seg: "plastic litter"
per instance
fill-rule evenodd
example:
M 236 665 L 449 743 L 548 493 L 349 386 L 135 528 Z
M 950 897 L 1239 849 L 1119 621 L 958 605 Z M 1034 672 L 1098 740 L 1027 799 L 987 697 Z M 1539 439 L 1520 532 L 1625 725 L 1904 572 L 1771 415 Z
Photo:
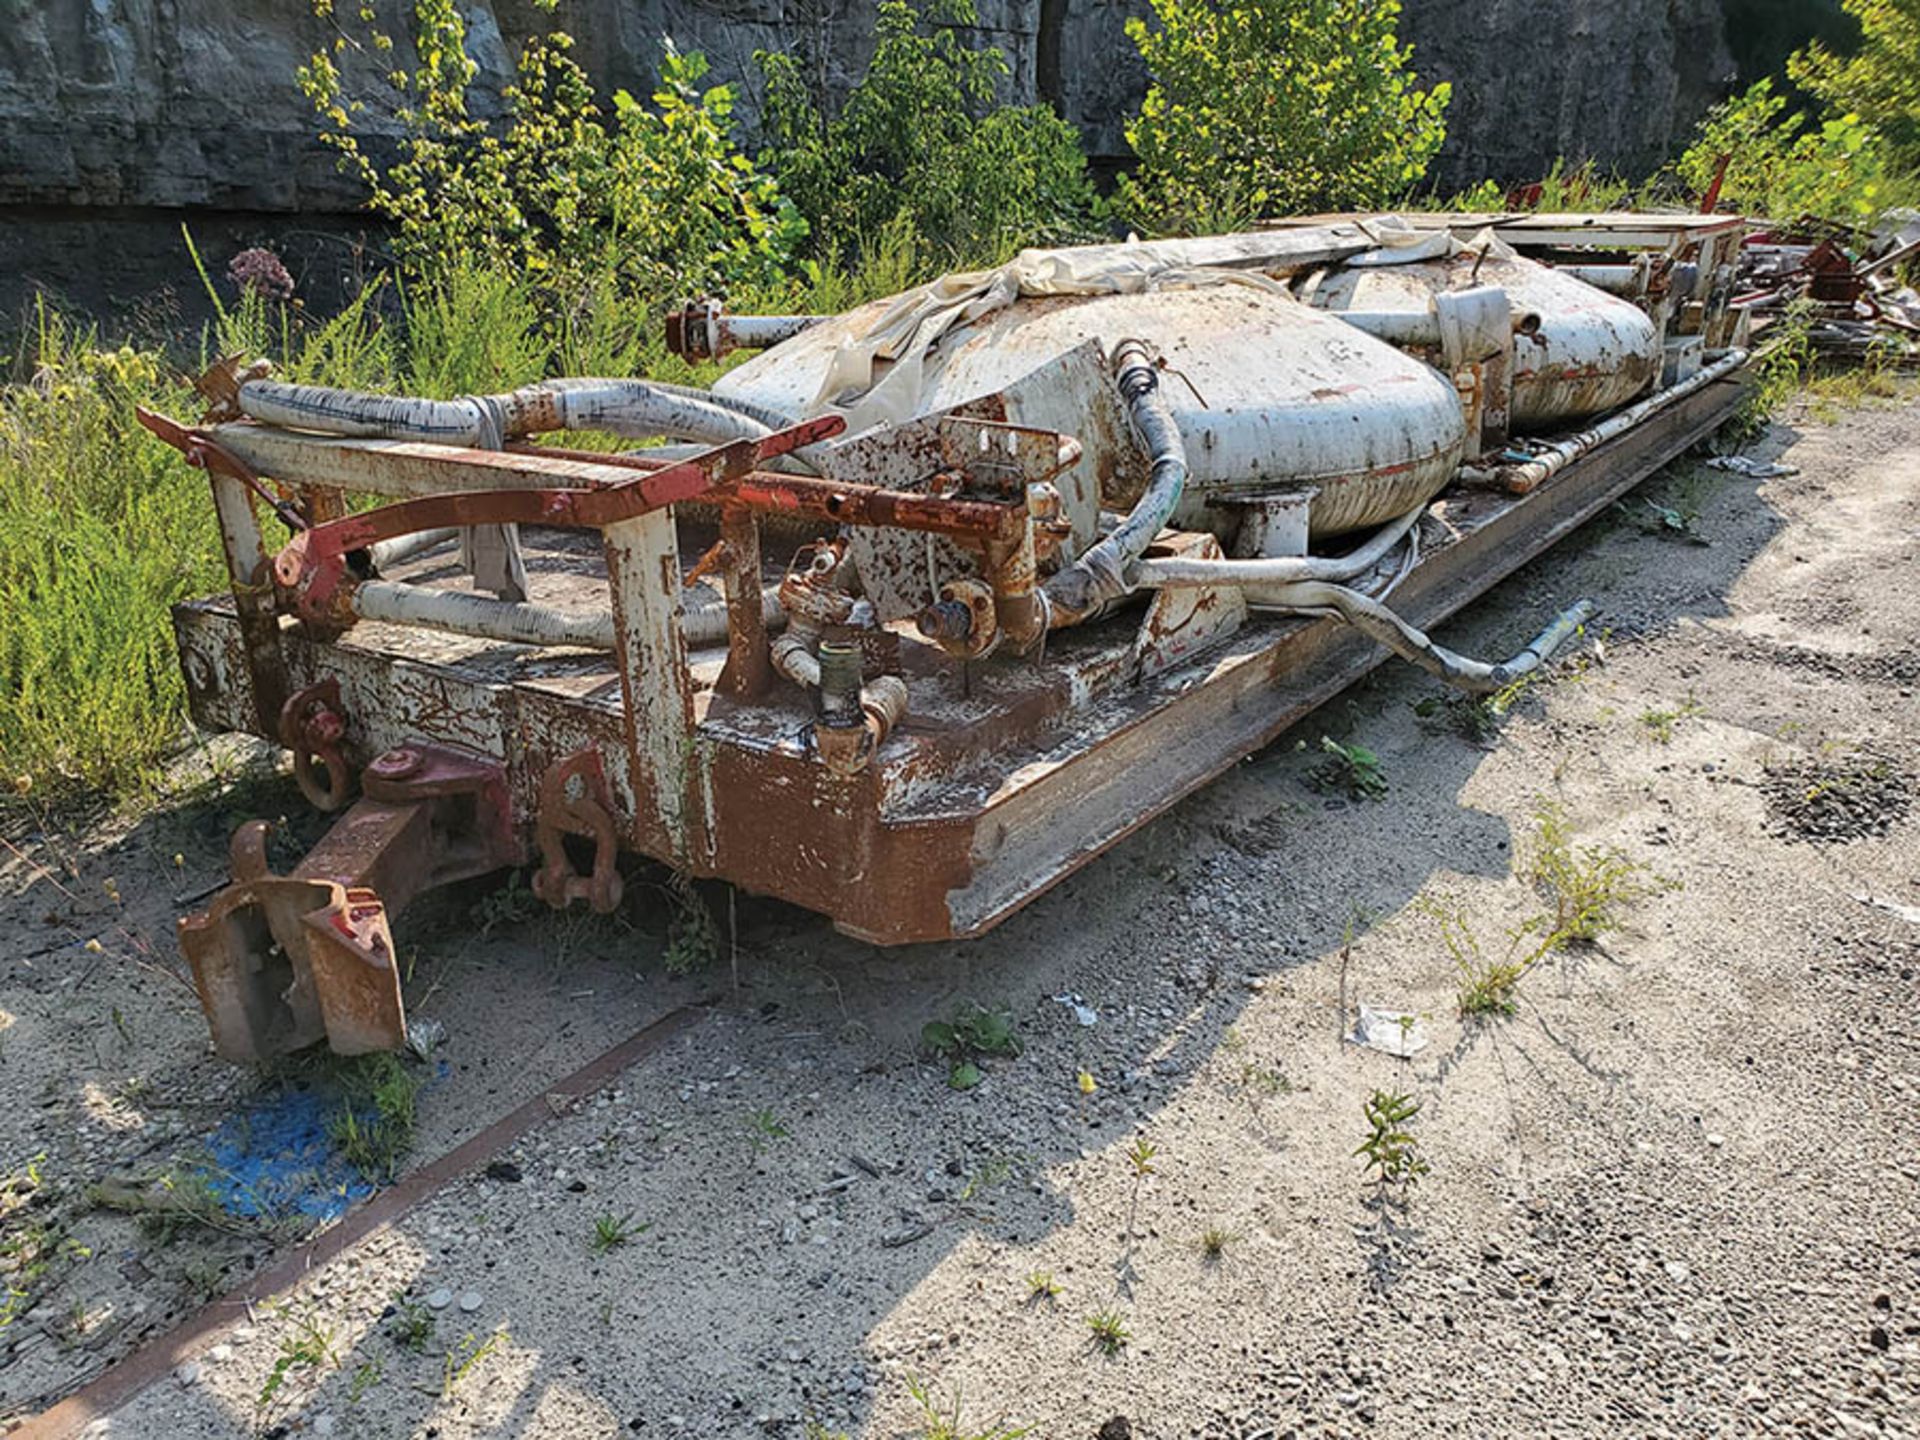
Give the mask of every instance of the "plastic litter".
M 1053 1000 L 1069 1009 L 1080 1026 L 1084 1028 L 1091 1028 L 1097 1025 L 1099 1018 L 1097 1011 L 1085 1003 L 1079 995 L 1074 993 L 1065 993 L 1052 996 Z
M 1801 472 L 1798 467 L 1742 455 L 1727 455 L 1710 458 L 1706 463 L 1709 468 L 1730 472 L 1754 479 L 1768 479 L 1796 475 Z
M 1401 1058 L 1407 1058 L 1426 1048 L 1430 1041 L 1425 1025 L 1414 1012 L 1364 1005 L 1360 1006 L 1359 1018 L 1350 1037 L 1354 1043 Z

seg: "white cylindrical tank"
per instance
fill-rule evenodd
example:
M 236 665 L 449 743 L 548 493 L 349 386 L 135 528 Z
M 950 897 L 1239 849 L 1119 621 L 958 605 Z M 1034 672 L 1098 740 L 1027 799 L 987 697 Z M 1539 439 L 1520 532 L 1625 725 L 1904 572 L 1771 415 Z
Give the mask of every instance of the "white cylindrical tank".
M 1540 328 L 1533 335 L 1515 335 L 1510 421 L 1514 429 L 1559 427 L 1564 423 L 1613 410 L 1639 396 L 1653 384 L 1661 370 L 1661 342 L 1653 320 L 1631 303 L 1524 257 L 1488 255 L 1465 251 L 1452 257 L 1401 264 L 1341 267 L 1317 273 L 1300 284 L 1302 296 L 1313 306 L 1333 312 L 1426 312 L 1436 291 L 1495 285 L 1505 290 L 1515 314 L 1537 314 Z
M 1313 534 L 1329 534 L 1382 523 L 1434 495 L 1452 478 L 1461 460 L 1466 431 L 1457 394 L 1447 379 L 1419 361 L 1271 288 L 1227 283 L 1135 294 L 1024 298 L 947 333 L 928 354 L 916 405 L 921 413 L 943 410 L 1023 380 L 1093 338 L 1109 353 L 1123 338 L 1144 340 L 1166 363 L 1165 391 L 1185 443 L 1191 475 L 1174 524 L 1218 530 L 1232 521 L 1207 500 L 1234 491 L 1309 485 L 1319 489 L 1309 517 Z M 834 351 L 843 341 L 863 335 L 892 301 L 881 301 L 827 321 L 726 374 L 713 389 L 799 415 L 812 409 Z

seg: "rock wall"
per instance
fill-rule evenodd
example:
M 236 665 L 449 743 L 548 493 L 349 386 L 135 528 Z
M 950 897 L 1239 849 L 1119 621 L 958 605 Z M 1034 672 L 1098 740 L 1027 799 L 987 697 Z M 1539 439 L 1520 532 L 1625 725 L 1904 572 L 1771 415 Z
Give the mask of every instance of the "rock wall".
M 0 0 L 0 306 L 13 310 L 29 282 L 42 282 L 87 302 L 127 298 L 158 257 L 177 250 L 179 220 L 238 237 L 349 229 L 358 196 L 314 137 L 313 114 L 293 83 L 293 69 L 332 33 L 306 0 Z M 1545 0 L 1405 0 L 1405 25 L 1422 76 L 1454 82 L 1449 139 L 1435 177 L 1444 185 L 1536 176 L 1562 153 L 1635 173 L 1651 168 L 1732 78 L 1719 0 L 1611 0 L 1604 5 Z M 744 121 L 753 122 L 755 49 L 798 47 L 836 89 L 859 74 L 871 49 L 873 5 L 855 0 L 562 0 L 557 21 L 577 37 L 578 55 L 604 87 L 649 91 L 662 34 L 709 54 L 716 77 L 740 84 Z M 1123 128 L 1145 85 L 1144 71 L 1122 28 L 1146 0 L 980 0 L 975 39 L 999 45 L 1010 58 L 1009 97 L 1048 99 L 1082 128 L 1095 161 L 1110 169 L 1125 157 Z M 524 0 L 470 0 L 472 49 L 490 77 L 504 78 L 519 40 L 545 18 Z M 409 0 L 377 0 L 391 31 Z

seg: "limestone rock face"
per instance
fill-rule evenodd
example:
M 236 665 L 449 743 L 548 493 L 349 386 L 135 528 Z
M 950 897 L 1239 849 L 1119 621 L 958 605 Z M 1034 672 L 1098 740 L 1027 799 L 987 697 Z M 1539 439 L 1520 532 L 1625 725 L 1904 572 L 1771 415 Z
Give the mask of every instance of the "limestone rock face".
M 201 207 L 262 212 L 337 212 L 353 208 L 357 195 L 315 139 L 312 111 L 293 83 L 293 68 L 331 33 L 305 0 L 0 0 L 0 206 Z M 1423 76 L 1455 83 L 1444 178 L 1527 178 L 1564 153 L 1635 172 L 1654 164 L 1732 76 L 1718 0 L 1611 0 L 1603 5 L 1544 0 L 1407 0 L 1404 26 Z M 863 68 L 872 43 L 872 6 L 850 0 L 570 0 L 561 18 L 578 40 L 578 55 L 603 84 L 647 93 L 663 35 L 708 54 L 717 77 L 741 85 L 743 119 L 751 125 L 757 88 L 750 57 L 759 48 L 801 47 L 830 86 L 842 88 Z M 1123 128 L 1145 85 L 1144 71 L 1122 28 L 1145 0 L 983 0 L 974 39 L 999 45 L 1011 61 L 1010 99 L 1047 98 L 1084 129 L 1092 154 L 1110 164 L 1125 156 Z M 498 79 L 538 14 L 523 0 L 476 0 L 468 5 L 475 56 Z M 402 0 L 380 0 L 387 26 L 398 33 Z

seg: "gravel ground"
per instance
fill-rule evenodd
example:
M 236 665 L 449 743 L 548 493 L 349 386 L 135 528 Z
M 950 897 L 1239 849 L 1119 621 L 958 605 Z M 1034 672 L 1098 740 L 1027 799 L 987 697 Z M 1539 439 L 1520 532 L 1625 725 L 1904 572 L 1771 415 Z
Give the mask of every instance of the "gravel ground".
M 448 1022 L 444 1076 L 423 1094 L 420 1155 L 434 1154 L 612 1042 L 703 991 L 717 997 L 703 1020 L 602 1092 L 321 1270 L 96 1428 L 109 1435 L 980 1436 L 1023 1425 L 1040 1437 L 1920 1435 L 1920 830 L 1911 809 L 1920 721 L 1920 409 L 1906 404 L 1775 430 L 1757 452 L 1801 468 L 1767 482 L 1681 466 L 1651 487 L 1708 545 L 1613 514 L 1504 584 L 1443 634 L 1455 646 L 1501 651 L 1576 593 L 1601 602 L 1606 637 L 1521 696 L 1489 739 L 1459 734 L 1426 678 L 1394 665 L 976 944 L 881 952 L 797 911 L 741 900 L 737 961 L 685 982 L 658 973 L 659 931 L 531 920 L 472 935 L 464 895 L 414 926 L 422 1007 Z M 258 1237 L 152 1237 L 73 1201 L 90 1177 L 180 1153 L 264 1082 L 207 1058 L 196 1011 L 164 967 L 174 897 L 218 877 L 218 839 L 248 794 L 73 836 L 13 837 L 0 1136 L 11 1170 L 44 1151 L 41 1205 L 90 1251 L 1 1336 L 0 1406 L 66 1387 L 268 1253 Z M 1630 858 L 1644 892 L 1597 941 L 1546 955 L 1518 984 L 1514 1014 L 1465 1018 L 1435 908 L 1461 915 L 1492 957 L 1543 905 L 1525 877 L 1549 805 L 1573 840 Z M 1022 1053 L 980 1059 L 981 1083 L 959 1092 L 919 1031 L 982 1005 L 1010 1016 Z M 1374 1089 L 1409 1093 L 1423 1177 L 1379 1188 L 1354 1156 Z M 1390 787 L 1384 801 L 1330 797 L 1308 784 L 1323 733 L 1372 748 Z M 1406 1060 L 1345 1040 L 1362 1003 L 1411 1014 L 1426 1047 Z M 1125 1330 L 1112 1355 L 1095 1345 L 1093 1316 Z M 596 1249 L 598 1221 L 627 1237 Z

